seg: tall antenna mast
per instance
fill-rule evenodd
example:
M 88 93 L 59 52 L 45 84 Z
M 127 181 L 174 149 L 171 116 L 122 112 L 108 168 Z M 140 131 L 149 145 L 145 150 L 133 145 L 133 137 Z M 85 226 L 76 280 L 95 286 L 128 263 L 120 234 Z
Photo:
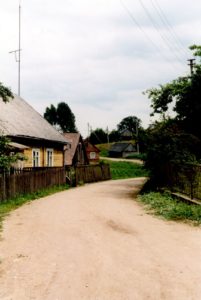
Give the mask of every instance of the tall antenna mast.
M 14 53 L 15 55 L 15 59 L 18 64 L 18 96 L 20 96 L 21 79 L 21 49 L 22 51 L 21 46 L 21 6 L 19 1 L 19 37 L 18 35 L 19 40 L 18 49 L 13 51 L 8 52 L 10 53 Z

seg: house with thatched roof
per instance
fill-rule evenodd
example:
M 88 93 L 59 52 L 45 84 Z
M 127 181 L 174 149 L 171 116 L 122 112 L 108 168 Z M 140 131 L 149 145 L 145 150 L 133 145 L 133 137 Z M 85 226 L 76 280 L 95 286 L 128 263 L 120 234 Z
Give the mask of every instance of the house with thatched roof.
M 72 166 L 85 165 L 89 164 L 85 147 L 82 137 L 80 133 L 63 133 L 63 136 L 69 143 L 68 147 L 67 145 L 67 150 L 65 153 L 65 161 L 64 159 L 65 166 Z
M 20 167 L 62 167 L 64 164 L 64 145 L 68 144 L 67 140 L 35 110 L 24 100 L 17 96 L 13 96 L 15 97 L 5 104 L 0 97 L 0 134 L 8 137 L 11 141 L 10 146 L 13 152 L 16 153 L 21 152 L 27 159 L 21 163 Z

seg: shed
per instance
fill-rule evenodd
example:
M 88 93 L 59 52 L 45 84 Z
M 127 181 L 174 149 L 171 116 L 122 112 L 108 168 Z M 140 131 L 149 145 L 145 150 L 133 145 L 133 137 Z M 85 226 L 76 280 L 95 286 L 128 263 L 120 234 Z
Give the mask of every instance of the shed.
M 67 147 L 67 151 L 65 153 L 65 166 L 70 166 L 85 165 L 89 164 L 89 163 L 85 147 L 84 142 L 80 133 L 63 133 L 64 138 L 70 143 Z
M 131 143 L 116 143 L 112 145 L 109 151 L 109 156 L 112 157 L 124 157 L 124 158 L 128 156 L 129 155 L 136 153 L 136 149 L 135 145 L 134 145 Z

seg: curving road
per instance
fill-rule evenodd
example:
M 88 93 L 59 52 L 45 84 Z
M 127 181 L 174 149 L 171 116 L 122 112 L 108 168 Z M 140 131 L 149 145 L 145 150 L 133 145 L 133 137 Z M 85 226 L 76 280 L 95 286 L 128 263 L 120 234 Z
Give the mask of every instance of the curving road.
M 141 205 L 134 198 L 144 179 L 140 178 L 96 183 L 62 192 L 37 200 L 14 211 L 5 219 L 0 246 L 0 300 L 7 300 L 112 300 L 159 300 L 163 299 L 172 300 L 197 300 L 201 298 L 201 228 L 165 221 L 147 214 Z

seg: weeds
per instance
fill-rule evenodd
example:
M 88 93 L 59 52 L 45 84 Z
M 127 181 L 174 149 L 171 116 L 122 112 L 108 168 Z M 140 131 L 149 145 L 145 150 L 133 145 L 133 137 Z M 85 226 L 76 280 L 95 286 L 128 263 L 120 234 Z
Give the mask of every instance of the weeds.
M 130 162 L 125 162 L 123 161 L 119 162 L 111 161 L 107 160 L 106 162 L 110 165 L 110 167 L 112 179 L 122 179 L 140 177 L 145 177 L 149 175 L 142 165 L 137 164 Z
M 187 204 L 176 200 L 176 199 L 172 198 L 170 194 L 166 193 L 162 194 L 158 192 L 152 192 L 145 194 L 138 197 L 139 201 L 140 201 L 146 205 L 147 210 L 151 212 L 156 215 L 161 216 L 166 219 L 168 220 L 183 221 L 189 221 L 196 225 L 200 225 L 201 223 L 201 206 L 199 205 Z

